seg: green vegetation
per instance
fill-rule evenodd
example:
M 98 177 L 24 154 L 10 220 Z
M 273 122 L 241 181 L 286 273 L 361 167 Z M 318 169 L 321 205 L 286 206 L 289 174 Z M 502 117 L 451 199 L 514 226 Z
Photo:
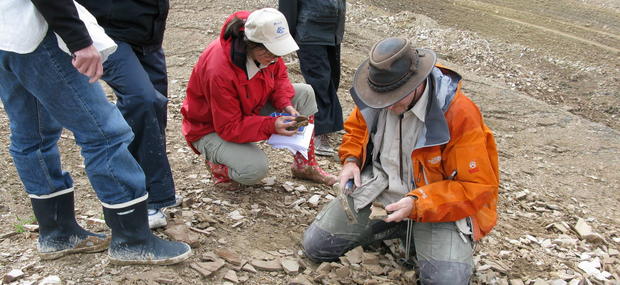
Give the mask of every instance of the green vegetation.
M 24 225 L 29 224 L 33 224 L 37 221 L 35 217 L 33 216 L 29 216 L 31 217 L 25 218 L 16 217 L 17 221 L 14 225 L 16 233 L 22 233 L 26 231 Z

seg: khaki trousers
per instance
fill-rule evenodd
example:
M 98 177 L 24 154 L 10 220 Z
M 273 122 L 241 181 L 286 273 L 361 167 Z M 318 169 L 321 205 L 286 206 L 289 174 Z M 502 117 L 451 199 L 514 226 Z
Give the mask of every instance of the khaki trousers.
M 228 177 L 237 182 L 246 185 L 252 185 L 257 183 L 268 174 L 268 161 L 264 152 L 258 147 L 256 143 L 247 143 L 241 144 L 225 141 L 216 133 L 210 133 L 192 144 L 208 160 L 214 163 L 226 165 L 229 169 Z M 295 91 L 295 95 L 292 100 L 292 105 L 302 115 L 308 116 L 313 115 L 318 111 L 312 87 L 307 84 L 298 83 L 293 85 Z M 268 115 L 274 112 L 281 111 L 276 109 L 269 103 L 260 110 L 260 115 Z

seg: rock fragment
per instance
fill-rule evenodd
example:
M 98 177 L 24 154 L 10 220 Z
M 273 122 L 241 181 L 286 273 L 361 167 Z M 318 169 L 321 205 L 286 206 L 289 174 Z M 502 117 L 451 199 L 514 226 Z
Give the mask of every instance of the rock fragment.
M 214 261 L 210 262 L 198 262 L 190 264 L 190 267 L 195 270 L 204 277 L 208 277 L 209 276 L 214 272 L 218 270 L 225 265 L 225 263 L 221 258 L 220 260 L 219 258 Z
M 308 203 L 312 205 L 313 207 L 317 207 L 319 203 L 321 196 L 322 195 L 315 194 L 308 199 Z
M 215 251 L 215 252 L 218 256 L 222 258 L 228 262 L 234 265 L 239 266 L 241 265 L 241 260 L 239 256 L 235 253 L 229 249 L 225 248 L 222 248 Z
M 373 202 L 371 205 L 371 213 L 369 217 L 369 219 L 374 220 L 382 220 L 386 218 L 387 218 L 388 214 L 384 207 L 383 203 Z
M 287 274 L 297 274 L 299 271 L 299 264 L 296 260 L 288 258 L 286 259 L 282 259 L 281 261 L 281 265 L 284 270 Z
M 362 262 L 362 257 L 364 252 L 362 247 L 360 246 L 357 247 L 345 253 L 345 255 L 350 263 L 353 264 L 358 264 Z
M 227 280 L 236 284 L 237 283 L 239 283 L 239 280 L 235 271 L 233 270 L 228 270 L 224 276 L 223 279 Z
M 276 177 L 272 176 L 268 177 L 266 177 L 262 179 L 263 184 L 265 184 L 267 186 L 272 186 L 274 185 L 276 181 Z
M 56 275 L 51 275 L 46 277 L 37 284 L 42 285 L 62 284 L 60 277 Z
M 318 273 L 322 273 L 327 274 L 332 271 L 332 267 L 331 263 L 327 262 L 323 262 L 318 266 L 316 270 Z
M 574 227 L 576 232 L 578 233 L 581 238 L 585 238 L 585 236 L 592 234 L 592 229 L 586 222 L 586 221 L 580 218 L 579 218 L 577 222 Z
M 2 280 L 3 280 L 3 284 L 7 284 L 12 282 L 20 278 L 24 275 L 24 272 L 22 270 L 18 269 L 13 269 L 4 276 Z
M 524 285 L 524 282 L 520 279 L 511 279 L 509 282 L 510 285 Z
M 257 270 L 249 263 L 247 263 L 243 265 L 242 270 L 253 273 L 257 273 Z
M 275 260 L 266 261 L 262 260 L 252 260 L 251 263 L 254 267 L 260 270 L 267 271 L 278 271 L 282 270 L 282 267 L 279 261 Z
M 297 276 L 288 283 L 288 285 L 313 285 L 314 283 L 310 281 L 308 277 L 303 274 L 301 274 Z
M 194 231 L 190 230 L 188 226 L 184 224 L 174 224 L 172 225 L 168 225 L 164 233 L 169 236 L 172 240 L 176 240 L 185 242 L 193 248 L 200 246 L 200 235 Z
M 228 217 L 236 221 L 243 219 L 244 217 L 240 212 L 239 210 L 234 210 L 228 214 Z

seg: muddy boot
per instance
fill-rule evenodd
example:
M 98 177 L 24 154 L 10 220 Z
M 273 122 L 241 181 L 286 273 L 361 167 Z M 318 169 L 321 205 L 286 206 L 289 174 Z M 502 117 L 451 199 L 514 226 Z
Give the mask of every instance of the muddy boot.
M 121 205 L 123 207 L 115 208 L 119 205 L 109 205 L 103 207 L 104 215 L 106 223 L 112 230 L 112 237 L 108 252 L 111 263 L 120 265 L 135 264 L 166 265 L 178 263 L 187 259 L 191 254 L 191 250 L 187 243 L 164 240 L 154 235 L 149 228 L 147 217 L 147 206 L 146 199 L 139 198 Z M 110 209 L 108 206 L 115 207 Z
M 232 180 L 229 175 L 229 168 L 225 165 L 221 164 L 217 164 L 207 160 L 206 163 L 207 167 L 212 175 L 214 184 L 216 188 L 231 191 L 242 189 L 243 185 L 239 183 Z
M 307 154 L 308 158 L 306 159 L 301 153 L 297 152 L 294 156 L 293 166 L 292 164 L 291 169 L 293 177 L 312 181 L 330 186 L 337 182 L 337 178 L 333 175 L 326 172 L 319 167 L 316 159 L 315 152 L 314 135 L 310 142 Z M 314 124 L 314 116 L 309 116 L 309 122 Z
M 109 241 L 105 235 L 97 234 L 87 231 L 80 226 L 75 219 L 74 206 L 74 195 L 73 188 L 71 188 L 47 195 L 42 196 L 30 195 L 33 210 L 39 225 L 39 231 L 38 248 L 41 260 L 47 260 L 56 259 L 69 254 L 76 253 L 90 253 L 103 251 L 108 247 Z

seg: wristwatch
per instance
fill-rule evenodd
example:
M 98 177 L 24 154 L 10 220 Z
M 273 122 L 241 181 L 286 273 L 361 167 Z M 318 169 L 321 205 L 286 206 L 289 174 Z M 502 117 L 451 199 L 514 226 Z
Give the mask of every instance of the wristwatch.
M 344 163 L 352 162 L 359 165 L 359 161 L 356 157 L 352 156 L 348 156 L 350 157 L 345 158 Z

